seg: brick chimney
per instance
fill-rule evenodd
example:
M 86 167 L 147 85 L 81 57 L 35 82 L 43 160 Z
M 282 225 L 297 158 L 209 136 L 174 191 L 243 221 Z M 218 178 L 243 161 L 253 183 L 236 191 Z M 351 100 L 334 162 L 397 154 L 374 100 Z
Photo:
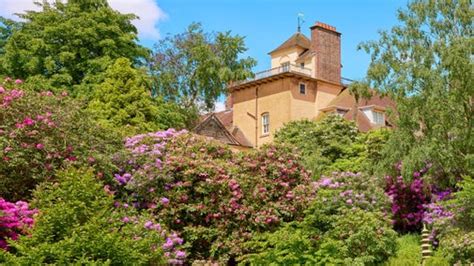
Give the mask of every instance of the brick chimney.
M 313 52 L 316 54 L 315 73 L 314 77 L 334 82 L 340 83 L 341 77 L 341 52 L 340 39 L 341 33 L 337 32 L 335 27 L 317 21 L 316 24 L 310 28 L 311 30 L 311 44 Z

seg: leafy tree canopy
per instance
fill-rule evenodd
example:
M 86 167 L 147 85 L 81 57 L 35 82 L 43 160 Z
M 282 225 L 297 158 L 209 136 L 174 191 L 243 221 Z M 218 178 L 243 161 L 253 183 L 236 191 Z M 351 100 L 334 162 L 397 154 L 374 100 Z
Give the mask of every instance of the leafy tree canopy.
M 89 104 L 89 109 L 96 114 L 101 124 L 110 128 L 125 129 L 128 135 L 165 129 L 172 127 L 181 128 L 185 126 L 186 118 L 182 110 L 175 103 L 165 103 L 162 98 L 154 98 L 150 96 L 149 79 L 145 72 L 133 68 L 130 61 L 125 58 L 118 58 L 116 62 L 107 69 L 102 78 L 104 81 L 96 86 L 94 93 Z
M 398 11 L 399 24 L 388 31 L 381 32 L 380 40 L 365 43 L 360 46 L 372 55 L 372 61 L 367 74 L 371 86 L 391 95 L 396 100 L 398 115 L 393 120 L 398 126 L 384 154 L 385 160 L 384 170 L 400 160 L 404 161 L 404 175 L 408 176 L 428 160 L 434 164 L 438 177 L 452 177 L 443 180 L 452 180 L 456 177 L 474 172 L 474 161 L 473 151 L 474 143 L 473 131 L 474 125 L 474 113 L 473 58 L 474 44 L 472 22 L 474 13 L 470 1 L 465 0 L 443 1 L 431 1 L 415 0 L 410 3 L 407 9 Z
M 137 37 L 137 29 L 129 22 L 137 16 L 130 14 L 122 14 L 112 9 L 105 0 L 92 0 L 82 1 L 74 0 L 65 2 L 57 1 L 50 3 L 46 1 L 36 4 L 41 7 L 42 11 L 29 11 L 19 16 L 26 21 L 17 29 L 12 32 L 4 47 L 4 53 L 0 58 L 0 64 L 2 71 L 11 76 L 24 79 L 29 77 L 40 76 L 50 79 L 53 85 L 60 87 L 80 84 L 87 76 L 104 71 L 111 62 L 120 57 L 124 57 L 136 62 L 147 55 L 147 50 L 136 43 Z M 84 92 L 74 91 L 74 94 L 79 94 Z
M 225 92 L 226 87 L 230 81 L 242 80 L 252 76 L 251 68 L 257 63 L 253 58 L 238 58 L 246 49 L 243 37 L 226 32 L 208 33 L 203 30 L 201 24 L 192 23 L 184 33 L 167 37 L 156 44 L 152 59 L 149 64 L 154 78 L 154 92 L 163 95 L 168 99 L 172 100 L 187 108 L 196 107 L 209 110 L 213 109 L 215 100 Z

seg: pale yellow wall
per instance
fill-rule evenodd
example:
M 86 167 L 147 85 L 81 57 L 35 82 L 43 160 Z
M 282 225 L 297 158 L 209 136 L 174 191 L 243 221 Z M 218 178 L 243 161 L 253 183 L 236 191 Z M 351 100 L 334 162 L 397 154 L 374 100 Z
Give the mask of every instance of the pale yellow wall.
M 304 50 L 297 46 L 295 47 L 294 47 L 279 51 L 276 52 L 271 55 L 271 68 L 275 68 L 281 66 L 282 63 L 286 62 L 290 62 L 290 64 L 296 64 L 295 61 Z M 308 68 L 310 68 L 310 65 L 308 65 Z
M 306 81 L 294 78 L 290 81 L 292 82 L 291 89 L 292 98 L 291 103 L 291 120 L 312 119 L 316 114 L 315 100 L 316 98 L 316 81 Z M 300 82 L 306 84 L 306 94 L 301 94 L 299 90 L 299 86 Z
M 243 133 L 253 146 L 259 147 L 265 143 L 272 142 L 275 132 L 289 122 L 295 120 L 315 118 L 319 113 L 319 109 L 326 107 L 339 93 L 342 87 L 337 85 L 320 81 L 304 81 L 298 78 L 283 78 L 259 85 L 239 90 L 233 92 L 233 122 Z M 261 114 L 269 112 L 270 124 L 270 134 L 265 137 L 262 133 L 262 125 Z M 306 94 L 302 96 L 299 92 L 299 83 L 303 81 L 306 85 Z M 259 93 L 257 112 L 256 107 L 255 94 L 258 87 L 258 95 Z M 255 117 L 257 120 L 257 129 L 256 124 Z
M 331 101 L 335 98 L 336 98 L 339 93 L 342 89 L 342 86 L 324 82 L 322 81 L 318 81 L 317 93 L 316 98 L 316 105 L 315 103 L 316 110 L 316 114 L 314 115 L 318 115 L 320 112 L 319 110 L 328 106 Z
M 239 127 L 250 142 L 255 146 L 256 140 L 258 147 L 273 140 L 274 133 L 286 123 L 291 120 L 291 99 L 292 99 L 290 87 L 291 82 L 290 79 L 281 79 L 264 84 L 258 86 L 258 91 L 259 95 L 258 99 L 257 120 L 257 135 L 255 129 L 255 119 L 247 113 L 249 113 L 255 116 L 255 91 L 257 86 L 237 91 L 233 92 L 234 101 L 233 110 L 233 122 L 235 126 Z M 270 125 L 270 134 L 266 135 L 262 135 L 262 121 L 261 115 L 265 113 L 269 113 Z
M 255 121 L 253 117 L 248 114 L 249 113 L 255 116 L 255 92 L 256 86 L 251 88 L 247 88 L 242 90 L 234 91 L 232 95 L 234 103 L 233 104 L 233 124 L 239 128 L 243 133 L 247 139 L 247 140 L 251 142 L 254 147 L 255 143 Z

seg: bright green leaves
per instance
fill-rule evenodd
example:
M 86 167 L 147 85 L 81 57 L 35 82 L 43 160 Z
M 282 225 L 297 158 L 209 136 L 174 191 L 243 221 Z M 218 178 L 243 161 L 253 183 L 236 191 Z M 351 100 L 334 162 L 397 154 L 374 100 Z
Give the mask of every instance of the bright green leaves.
M 153 77 L 153 85 L 154 93 L 162 95 L 167 99 L 172 100 L 187 108 L 195 108 L 207 110 L 212 110 L 218 97 L 226 93 L 227 84 L 231 81 L 242 80 L 252 76 L 251 68 L 257 63 L 251 58 L 240 58 L 241 54 L 246 51 L 243 36 L 233 36 L 228 32 L 208 33 L 204 32 L 200 24 L 194 23 L 189 26 L 186 32 L 161 40 L 156 46 L 150 66 Z

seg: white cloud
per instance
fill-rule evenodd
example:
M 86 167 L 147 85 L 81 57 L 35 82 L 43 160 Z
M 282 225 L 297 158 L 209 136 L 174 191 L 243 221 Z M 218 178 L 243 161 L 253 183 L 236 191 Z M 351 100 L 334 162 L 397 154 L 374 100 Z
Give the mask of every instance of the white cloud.
M 158 22 L 164 20 L 167 16 L 154 0 L 109 0 L 111 7 L 117 10 L 122 13 L 133 13 L 140 17 L 138 18 L 140 19 L 132 21 L 137 28 L 139 32 L 140 37 L 147 39 L 157 39 L 160 37 L 157 25 Z
M 39 10 L 38 6 L 35 5 L 33 0 L 0 0 L 0 16 L 3 16 L 11 19 L 18 20 L 18 16 L 13 15 L 16 13 L 24 13 L 25 10 Z
M 214 112 L 218 112 L 223 111 L 226 109 L 225 106 L 225 102 L 223 101 L 217 101 L 215 104 Z
M 110 6 L 122 13 L 134 13 L 140 18 L 131 22 L 137 27 L 140 37 L 146 39 L 158 39 L 160 36 L 159 31 L 157 27 L 157 23 L 167 18 L 166 13 L 162 10 L 154 0 L 109 0 Z M 0 0 L 0 16 L 2 16 L 13 19 L 18 20 L 18 17 L 13 14 L 17 13 L 22 13 L 26 10 L 38 10 L 38 6 L 34 5 L 34 0 Z

